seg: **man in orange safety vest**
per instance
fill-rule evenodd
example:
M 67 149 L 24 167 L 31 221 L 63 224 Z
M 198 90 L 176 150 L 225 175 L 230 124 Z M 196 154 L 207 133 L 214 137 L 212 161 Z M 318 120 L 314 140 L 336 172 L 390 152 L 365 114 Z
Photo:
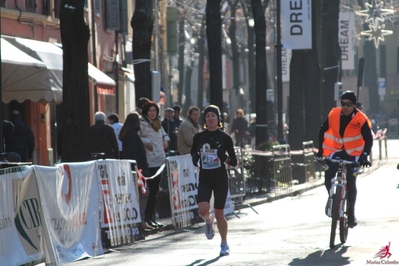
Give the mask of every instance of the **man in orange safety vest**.
M 373 143 L 373 139 L 367 116 L 362 112 L 356 108 L 357 97 L 353 91 L 345 91 L 341 97 L 341 108 L 333 108 L 330 112 L 326 121 L 321 126 L 319 132 L 319 151 L 317 155 L 318 158 L 326 157 L 333 158 L 339 158 L 352 161 L 358 161 L 361 166 L 371 166 L 371 163 L 366 159 L 370 153 Z M 355 215 L 355 206 L 357 193 L 356 182 L 356 178 L 354 174 L 355 169 L 351 167 L 347 167 L 348 208 L 348 225 L 352 228 L 358 224 Z M 331 180 L 336 175 L 337 169 L 337 164 L 331 164 L 325 173 L 325 186 L 328 192 L 332 185 Z

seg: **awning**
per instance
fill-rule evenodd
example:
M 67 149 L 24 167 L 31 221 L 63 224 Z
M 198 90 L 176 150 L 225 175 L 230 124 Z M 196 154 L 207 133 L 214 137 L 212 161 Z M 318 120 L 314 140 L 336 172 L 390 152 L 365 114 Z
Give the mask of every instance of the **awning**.
M 98 94 L 111 95 L 115 95 L 115 86 L 116 84 L 114 80 L 105 74 L 90 63 L 88 63 L 88 73 L 89 77 L 93 80 L 95 86 Z
M 7 103 L 14 99 L 20 102 L 27 100 L 36 102 L 42 100 L 49 102 L 53 101 L 58 102 L 62 102 L 63 56 L 62 45 L 58 43 L 51 43 L 16 37 L 6 36 L 2 36 L 1 52 L 2 58 L 2 89 L 3 101 Z M 88 62 L 88 75 L 93 81 L 99 94 L 115 94 L 115 81 Z M 42 67 L 42 71 L 41 75 L 37 74 L 37 68 L 31 66 L 27 71 L 26 65 L 33 60 Z M 35 70 L 35 77 L 31 72 Z M 6 64 L 6 58 L 10 61 Z M 3 47 L 3 39 L 5 47 Z
M 55 100 L 61 100 L 62 92 L 56 89 L 53 90 L 49 71 L 44 63 L 30 56 L 11 44 L 3 38 L 1 38 L 1 64 L 2 86 L 2 96 L 3 102 L 8 103 L 12 100 L 17 100 L 18 102 L 22 102 L 28 99 L 34 101 L 45 100 L 49 102 Z

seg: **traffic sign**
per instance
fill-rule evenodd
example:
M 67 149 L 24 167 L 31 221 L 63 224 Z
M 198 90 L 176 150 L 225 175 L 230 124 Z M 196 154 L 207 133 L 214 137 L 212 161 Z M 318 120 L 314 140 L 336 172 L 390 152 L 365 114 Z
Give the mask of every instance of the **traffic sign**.
M 386 93 L 386 85 L 385 78 L 378 78 L 378 92 L 380 96 L 384 96 Z

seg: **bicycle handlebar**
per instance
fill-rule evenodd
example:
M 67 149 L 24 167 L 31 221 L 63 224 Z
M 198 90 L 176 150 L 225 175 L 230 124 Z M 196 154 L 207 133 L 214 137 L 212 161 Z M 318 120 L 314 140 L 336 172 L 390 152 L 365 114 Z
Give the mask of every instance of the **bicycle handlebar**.
M 347 165 L 352 165 L 358 167 L 360 167 L 360 163 L 355 161 L 351 161 L 340 159 L 334 159 L 327 157 L 322 157 L 318 159 L 318 161 L 327 162 L 325 163 L 329 162 L 339 164 L 341 163 Z

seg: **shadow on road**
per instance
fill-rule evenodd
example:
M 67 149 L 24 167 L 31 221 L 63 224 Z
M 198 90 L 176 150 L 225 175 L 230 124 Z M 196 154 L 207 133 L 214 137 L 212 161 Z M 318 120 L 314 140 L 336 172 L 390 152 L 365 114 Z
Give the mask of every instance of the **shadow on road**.
M 291 261 L 288 265 L 294 266 L 317 265 L 346 265 L 350 264 L 349 257 L 344 257 L 344 255 L 347 251 L 348 247 L 340 245 L 336 249 L 332 249 L 317 251 L 308 255 L 307 257 L 302 259 L 296 258 Z
M 214 263 L 220 259 L 221 257 L 219 256 L 217 257 L 209 260 L 199 259 L 197 260 L 186 266 L 203 266 L 210 265 Z

